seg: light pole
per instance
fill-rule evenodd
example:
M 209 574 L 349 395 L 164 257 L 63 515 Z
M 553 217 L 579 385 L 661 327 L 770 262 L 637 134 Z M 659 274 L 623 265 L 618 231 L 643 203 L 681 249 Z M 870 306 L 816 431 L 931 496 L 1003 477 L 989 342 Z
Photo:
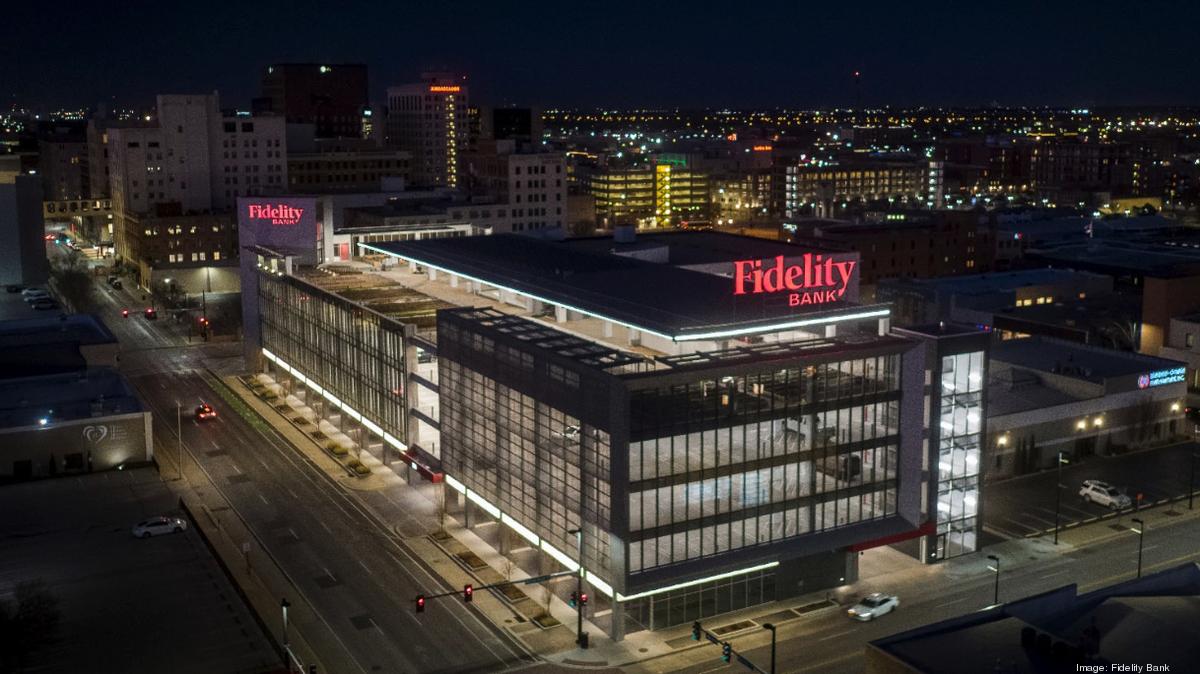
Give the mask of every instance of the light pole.
M 282 641 L 285 648 L 289 645 L 288 634 L 288 610 L 290 606 L 290 602 L 285 598 L 281 598 L 282 624 Z
M 1143 546 L 1144 538 L 1144 522 L 1140 519 L 1134 517 L 1131 521 L 1137 525 L 1132 530 L 1139 535 L 1137 570 L 1137 578 L 1140 578 L 1142 573 Z
M 182 457 L 183 449 L 181 427 L 181 413 L 182 408 L 181 403 L 177 400 L 176 404 L 177 408 L 177 479 L 182 479 Z
M 994 572 L 995 579 L 994 586 L 994 598 L 993 605 L 999 605 L 999 598 L 1000 564 L 999 556 L 993 555 L 988 555 L 987 559 L 991 560 L 993 564 L 988 566 L 988 569 Z
M 1055 520 L 1054 541 L 1054 545 L 1059 545 L 1060 516 L 1061 494 L 1064 487 L 1062 483 L 1062 466 L 1069 463 L 1069 460 L 1063 457 L 1063 451 L 1058 451 L 1057 456 L 1056 495 Z
M 771 642 L 770 674 L 775 674 L 776 670 L 776 626 L 771 623 L 765 623 L 761 626 L 772 633 Z
M 576 644 L 581 648 L 586 648 L 582 628 L 582 622 L 585 603 L 582 600 L 584 595 L 583 590 L 583 582 L 584 572 L 583 561 L 582 528 L 567 531 L 570 534 L 574 534 L 577 539 L 577 546 L 579 561 L 579 565 L 577 577 L 576 599 L 577 603 L 577 635 Z
M 1200 453 L 1194 445 L 1191 456 L 1191 460 L 1189 484 L 1188 495 L 1188 506 L 1189 510 L 1193 510 L 1193 505 L 1195 486 L 1196 464 L 1196 460 Z M 1194 440 L 1193 444 L 1196 445 L 1200 444 L 1200 424 L 1194 424 Z

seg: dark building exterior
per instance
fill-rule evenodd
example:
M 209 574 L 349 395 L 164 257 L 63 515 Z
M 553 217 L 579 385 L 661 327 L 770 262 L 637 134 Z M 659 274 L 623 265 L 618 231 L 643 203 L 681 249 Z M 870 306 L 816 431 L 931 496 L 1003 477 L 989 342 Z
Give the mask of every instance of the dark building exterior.
M 293 63 L 270 65 L 262 79 L 262 99 L 255 101 L 259 111 L 285 115 L 287 123 L 310 123 L 314 125 L 317 138 L 358 138 L 362 136 L 363 111 L 369 107 L 367 68 L 364 64 L 338 64 Z

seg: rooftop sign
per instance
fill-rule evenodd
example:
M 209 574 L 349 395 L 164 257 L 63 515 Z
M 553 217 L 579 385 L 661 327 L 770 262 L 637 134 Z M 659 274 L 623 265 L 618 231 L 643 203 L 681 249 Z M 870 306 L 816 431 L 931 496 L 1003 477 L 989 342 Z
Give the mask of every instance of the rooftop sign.
M 1138 387 L 1142 389 L 1175 383 L 1185 382 L 1186 378 L 1186 366 L 1155 371 L 1138 376 Z
M 457 85 L 430 85 L 428 89 L 430 93 L 457 93 L 461 91 L 461 86 Z
M 299 223 L 306 209 L 284 204 L 258 204 L 252 203 L 247 205 L 247 215 L 250 220 L 264 222 L 268 222 L 273 225 L 295 225 Z
M 794 263 L 788 263 L 781 254 L 772 260 L 744 260 L 734 262 L 734 296 L 788 293 L 788 306 L 799 306 L 834 303 L 845 300 L 846 291 L 851 285 L 857 283 L 858 261 L 851 259 L 837 259 L 819 254 L 806 253 Z

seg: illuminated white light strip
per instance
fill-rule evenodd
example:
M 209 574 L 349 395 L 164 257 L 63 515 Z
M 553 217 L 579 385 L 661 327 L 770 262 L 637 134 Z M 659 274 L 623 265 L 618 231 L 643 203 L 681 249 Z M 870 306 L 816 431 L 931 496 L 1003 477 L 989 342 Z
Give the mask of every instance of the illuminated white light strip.
M 556 548 L 544 539 L 541 544 L 541 548 L 554 559 L 571 571 L 577 571 L 579 568 L 579 564 L 568 556 Z
M 585 571 L 587 581 L 592 584 L 593 588 L 610 597 L 614 597 L 614 591 L 611 585 L 610 585 L 598 577 L 590 571 Z
M 874 317 L 885 317 L 890 315 L 890 309 L 881 309 L 842 315 L 826 318 L 815 318 L 792 321 L 756 327 L 684 335 L 675 337 L 673 341 L 692 341 L 766 332 L 770 332 L 814 325 L 822 325 L 851 320 Z
M 473 491 L 468 489 L 466 493 L 467 498 L 473 501 L 495 518 L 500 518 L 502 513 L 499 508 L 495 506 Z
M 501 521 L 507 525 L 528 541 L 535 546 L 540 546 L 540 538 L 533 532 L 506 514 L 501 514 Z
M 558 300 L 552 300 L 524 291 L 501 285 L 460 272 L 441 267 L 415 258 L 404 256 L 360 241 L 359 246 L 392 257 L 415 263 L 516 294 L 617 324 L 625 327 L 676 342 L 700 340 L 776 331 L 797 327 L 828 324 L 864 318 L 890 316 L 890 309 L 886 308 L 826 318 L 813 318 L 754 327 L 685 335 L 671 336 L 591 311 L 566 304 Z
M 447 484 L 457 491 L 464 494 L 466 490 L 464 485 L 461 482 L 449 475 L 444 475 L 444 479 Z
M 780 563 L 775 561 L 735 571 L 720 574 L 643 592 L 628 596 L 617 594 L 618 601 L 626 601 L 671 591 L 745 574 L 776 567 Z
M 332 404 L 345 412 L 352 418 L 363 423 L 365 427 L 377 434 L 381 434 L 386 442 L 401 451 L 407 451 L 407 446 L 389 433 L 383 432 L 382 428 L 365 417 L 355 409 L 346 404 L 312 381 L 267 349 L 263 348 L 262 352 L 265 357 L 278 365 L 286 371 L 292 374 L 315 392 L 325 398 Z

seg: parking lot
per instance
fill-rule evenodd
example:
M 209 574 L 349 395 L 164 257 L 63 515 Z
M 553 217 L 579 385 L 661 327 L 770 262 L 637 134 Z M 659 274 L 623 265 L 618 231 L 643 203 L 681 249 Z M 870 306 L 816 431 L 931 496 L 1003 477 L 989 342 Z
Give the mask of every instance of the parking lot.
M 58 599 L 62 615 L 58 641 L 33 659 L 31 672 L 267 672 L 280 670 L 278 656 L 192 525 L 184 532 L 137 540 L 129 531 L 134 524 L 155 514 L 181 515 L 175 498 L 151 468 L 48 480 L 0 488 L 0 595 L 9 598 L 17 582 L 41 578 Z

